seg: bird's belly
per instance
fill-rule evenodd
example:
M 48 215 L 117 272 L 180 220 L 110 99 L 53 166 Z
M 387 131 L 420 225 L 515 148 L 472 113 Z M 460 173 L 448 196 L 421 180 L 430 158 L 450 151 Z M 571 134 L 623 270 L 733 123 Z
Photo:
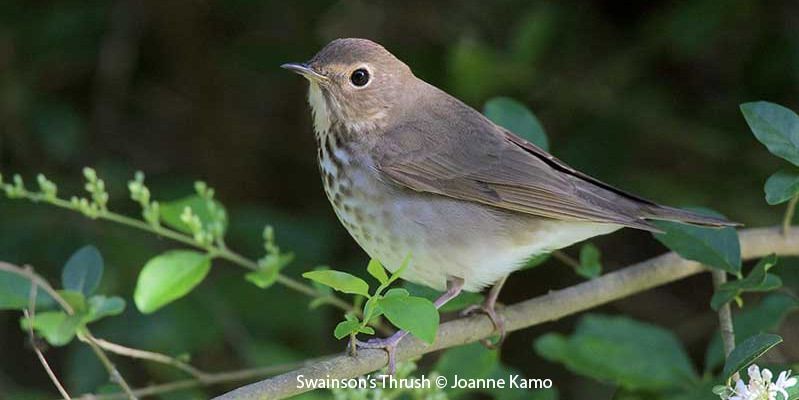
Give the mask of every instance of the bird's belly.
M 621 227 L 615 225 L 560 221 L 505 211 L 478 204 L 432 194 L 411 191 L 380 180 L 372 169 L 351 166 L 343 171 L 334 171 L 337 179 L 326 178 L 332 174 L 324 169 L 331 164 L 321 161 L 325 191 L 339 219 L 358 244 L 373 258 L 380 260 L 390 271 L 398 270 L 406 256 L 410 256 L 410 264 L 401 277 L 407 280 L 439 290 L 445 290 L 448 277 L 463 278 L 465 291 L 478 291 L 521 267 L 529 257 L 564 247 L 593 236 L 608 233 Z

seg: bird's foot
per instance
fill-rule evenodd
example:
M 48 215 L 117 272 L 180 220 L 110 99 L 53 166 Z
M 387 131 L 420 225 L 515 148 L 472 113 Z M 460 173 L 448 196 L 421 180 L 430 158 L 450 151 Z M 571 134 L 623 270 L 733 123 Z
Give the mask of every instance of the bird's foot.
M 495 332 L 500 336 L 494 342 L 489 338 L 482 339 L 481 342 L 487 349 L 495 349 L 499 347 L 505 339 L 506 335 L 505 323 L 503 318 L 496 313 L 496 303 L 485 303 L 480 305 L 475 304 L 464 309 L 460 314 L 462 316 L 469 316 L 480 313 L 487 315 L 490 319 L 495 327 Z
M 386 351 L 388 355 L 388 375 L 394 375 L 396 371 L 396 348 L 399 342 L 407 335 L 407 331 L 400 330 L 391 336 L 383 339 L 377 338 L 371 339 L 366 342 L 357 340 L 355 342 L 357 349 L 381 349 Z

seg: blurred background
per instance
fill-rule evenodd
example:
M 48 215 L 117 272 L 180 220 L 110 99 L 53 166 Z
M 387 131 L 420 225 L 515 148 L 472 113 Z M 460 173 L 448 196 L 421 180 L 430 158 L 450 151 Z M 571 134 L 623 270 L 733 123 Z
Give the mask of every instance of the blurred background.
M 206 180 L 230 212 L 229 246 L 253 258 L 260 256 L 262 226 L 273 224 L 280 247 L 297 255 L 285 273 L 294 276 L 322 264 L 364 275 L 366 256 L 339 225 L 325 197 L 319 179 L 304 80 L 277 67 L 285 62 L 306 60 L 329 41 L 341 37 L 364 37 L 380 42 L 425 79 L 479 109 L 490 96 L 509 96 L 532 108 L 549 134 L 552 153 L 575 167 L 612 184 L 669 205 L 705 205 L 749 226 L 773 225 L 781 219 L 782 209 L 766 205 L 761 185 L 783 163 L 755 141 L 737 108 L 741 102 L 764 99 L 799 110 L 799 2 L 754 0 L 669 2 L 557 1 L 393 1 L 39 1 L 9 0 L 0 2 L 0 171 L 7 177 L 16 171 L 32 185 L 37 172 L 44 172 L 66 196 L 82 192 L 81 167 L 93 165 L 109 187 L 111 209 L 138 216 L 138 207 L 128 199 L 126 183 L 137 169 L 145 172 L 155 199 L 170 200 L 191 193 L 194 179 Z M 63 263 L 76 248 L 92 243 L 102 251 L 107 263 L 100 292 L 124 296 L 130 305 L 124 315 L 97 323 L 93 333 L 120 343 L 174 355 L 191 354 L 193 363 L 204 370 L 216 371 L 279 364 L 343 350 L 330 333 L 342 315 L 331 308 L 308 310 L 308 299 L 279 286 L 262 291 L 242 279 L 243 269 L 219 261 L 206 281 L 190 295 L 147 317 L 132 308 L 131 296 L 138 270 L 150 257 L 179 245 L 147 234 L 50 207 L 0 197 L 0 260 L 32 266 L 55 283 Z M 602 307 L 599 312 L 624 314 L 674 330 L 699 364 L 717 321 L 707 305 L 711 292 L 710 276 L 699 276 Z M 0 314 L 0 399 L 52 398 L 56 394 L 18 326 L 18 313 Z M 576 376 L 536 356 L 530 344 L 542 332 L 572 330 L 575 317 L 512 334 L 503 347 L 502 361 L 531 377 L 552 377 L 563 398 L 610 397 L 612 389 Z M 105 382 L 105 372 L 85 345 L 75 343 L 46 353 L 72 393 L 92 392 Z M 569 268 L 552 260 L 539 267 L 513 275 L 500 299 L 508 304 L 581 281 Z M 647 233 L 628 230 L 592 241 L 602 250 L 606 271 L 658 255 L 665 249 Z M 135 387 L 184 376 L 167 367 L 117 358 L 118 365 Z M 205 398 L 242 384 L 237 383 L 170 394 L 163 398 Z

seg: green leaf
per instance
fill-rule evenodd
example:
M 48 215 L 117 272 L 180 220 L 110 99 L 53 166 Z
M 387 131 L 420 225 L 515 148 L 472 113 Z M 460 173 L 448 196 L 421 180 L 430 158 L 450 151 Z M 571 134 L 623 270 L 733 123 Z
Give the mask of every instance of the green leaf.
M 711 267 L 718 268 L 737 275 L 741 269 L 740 245 L 737 232 L 733 227 L 717 228 L 702 227 L 667 221 L 655 221 L 654 224 L 665 233 L 655 233 L 654 237 L 664 245 L 684 258 L 702 263 Z M 710 216 L 723 217 L 722 215 L 709 210 L 697 209 L 693 210 Z
M 393 272 L 389 278 L 387 283 L 382 286 L 386 286 L 391 284 L 400 278 L 402 273 L 406 270 L 410 263 L 412 256 L 409 252 L 404 258 L 399 268 Z
M 734 348 L 727 359 L 724 366 L 722 377 L 725 380 L 729 379 L 733 374 L 743 369 L 770 349 L 783 341 L 782 337 L 778 335 L 761 333 L 745 340 Z
M 777 331 L 786 317 L 799 309 L 799 300 L 784 293 L 774 293 L 766 296 L 756 305 L 747 307 L 735 315 L 733 320 L 736 337 L 746 338 L 761 332 L 773 332 Z M 720 335 L 717 330 L 706 351 L 704 367 L 706 371 L 711 371 L 723 364 L 724 360 L 723 348 Z
M 209 271 L 211 265 L 211 261 L 208 255 L 193 251 L 183 250 L 172 250 L 164 253 L 148 261 L 139 275 L 134 295 L 134 301 L 137 307 L 142 313 L 149 314 L 159 309 L 169 303 L 187 294 L 203 280 Z
M 180 219 L 186 207 L 190 207 L 195 215 L 197 215 L 204 227 L 208 227 L 210 223 L 214 220 L 208 207 L 207 200 L 198 195 L 192 195 L 173 201 L 160 203 L 159 207 L 161 218 L 165 224 L 179 231 L 190 234 L 192 233 L 190 228 Z M 219 210 L 224 210 L 224 206 L 216 200 L 212 200 L 215 206 Z M 227 227 L 223 226 L 223 232 Z M 226 220 L 222 221 L 226 224 Z
M 602 265 L 600 260 L 601 254 L 598 248 L 589 242 L 581 247 L 579 255 L 580 265 L 576 270 L 577 274 L 583 277 L 590 279 L 594 278 L 600 275 L 602 270 Z
M 0 271 L 0 310 L 22 310 L 28 307 L 31 287 L 31 283 L 29 279 L 14 273 L 4 271 Z M 36 309 L 52 307 L 55 303 L 51 296 L 40 288 L 37 288 L 36 297 Z
M 540 122 L 530 110 L 522 104 L 510 98 L 504 97 L 495 97 L 486 102 L 482 113 L 493 122 L 505 128 L 528 141 L 533 143 L 545 150 L 549 148 L 548 138 Z
M 71 306 L 73 310 L 76 314 L 83 313 L 87 311 L 87 306 L 86 297 L 80 292 L 69 290 L 58 290 L 57 292 L 60 296 L 63 299 Z
M 369 285 L 363 280 L 351 274 L 334 270 L 319 270 L 304 273 L 302 276 L 308 279 L 330 287 L 336 290 L 344 293 L 355 294 L 369 297 Z
M 409 332 L 415 336 L 428 343 L 432 343 L 435 339 L 439 323 L 439 315 L 438 311 L 432 302 L 424 298 L 412 296 L 402 295 L 395 293 L 398 295 L 387 296 L 379 300 L 379 305 L 387 319 L 394 325 Z
M 767 203 L 771 205 L 775 205 L 783 203 L 789 200 L 793 197 L 799 194 L 799 171 L 791 170 L 780 170 L 769 177 L 764 187 Z
M 745 103 L 740 106 L 742 112 L 750 128 L 759 141 L 764 144 L 771 153 L 799 166 L 799 116 L 788 108 L 769 102 L 760 101 L 756 102 Z
M 580 320 L 574 333 L 570 336 L 550 333 L 539 338 L 535 343 L 536 352 L 546 359 L 564 364 L 567 368 L 576 373 L 602 381 L 608 381 L 630 390 L 661 390 L 683 386 L 688 382 L 698 380 L 692 364 L 680 342 L 671 332 L 662 328 L 627 318 L 596 315 L 587 315 Z
M 384 313 L 380 307 L 379 302 L 382 297 L 380 296 L 371 296 L 366 302 L 364 306 L 364 320 L 368 322 L 378 317 Z
M 74 337 L 81 324 L 82 315 L 68 315 L 61 311 L 48 311 L 46 312 L 36 313 L 34 317 L 33 329 L 49 343 L 54 346 L 62 346 L 68 344 Z M 26 331 L 29 329 L 30 322 L 28 318 L 21 318 L 21 328 Z
M 101 295 L 96 295 L 89 298 L 88 311 L 88 317 L 85 322 L 87 323 L 96 321 L 105 317 L 119 315 L 124 311 L 126 304 L 125 300 L 116 296 L 108 297 Z
M 102 275 L 104 264 L 103 258 L 98 249 L 93 246 L 89 245 L 80 249 L 73 253 L 64 266 L 62 272 L 62 284 L 65 289 L 81 292 L 86 296 L 92 295 L 99 285 Z
M 711 300 L 711 306 L 714 310 L 718 310 L 723 305 L 739 296 L 744 292 L 760 292 L 773 290 L 781 287 L 782 283 L 779 277 L 768 272 L 777 262 L 776 254 L 772 254 L 762 259 L 761 259 L 745 278 L 724 283 L 715 292 Z
M 270 254 L 265 257 L 263 262 L 259 262 L 259 267 L 256 271 L 245 274 L 245 279 L 262 289 L 265 289 L 273 285 L 276 281 L 281 270 L 286 266 L 293 261 L 294 257 L 293 253 L 289 253 L 285 254 Z
M 348 336 L 353 333 L 358 331 L 360 327 L 360 322 L 356 320 L 346 320 L 341 322 L 335 327 L 334 331 L 334 335 L 337 339 L 341 339 Z
M 373 277 L 378 280 L 381 285 L 389 282 L 389 278 L 383 266 L 378 260 L 374 259 L 370 259 L 367 268 L 367 272 Z

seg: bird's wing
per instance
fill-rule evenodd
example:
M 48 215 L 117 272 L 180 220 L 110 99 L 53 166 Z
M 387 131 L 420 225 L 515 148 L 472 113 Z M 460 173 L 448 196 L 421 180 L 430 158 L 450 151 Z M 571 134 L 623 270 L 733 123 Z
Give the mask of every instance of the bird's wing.
M 645 221 L 638 203 L 654 204 L 625 193 L 573 169 L 536 146 L 494 124 L 475 111 L 457 102 L 454 113 L 452 107 L 430 109 L 425 117 L 397 126 L 384 133 L 383 143 L 391 143 L 378 152 L 376 167 L 393 182 L 416 191 L 433 193 L 463 200 L 481 203 L 508 210 L 561 220 L 586 221 L 617 224 L 648 230 L 656 229 Z

